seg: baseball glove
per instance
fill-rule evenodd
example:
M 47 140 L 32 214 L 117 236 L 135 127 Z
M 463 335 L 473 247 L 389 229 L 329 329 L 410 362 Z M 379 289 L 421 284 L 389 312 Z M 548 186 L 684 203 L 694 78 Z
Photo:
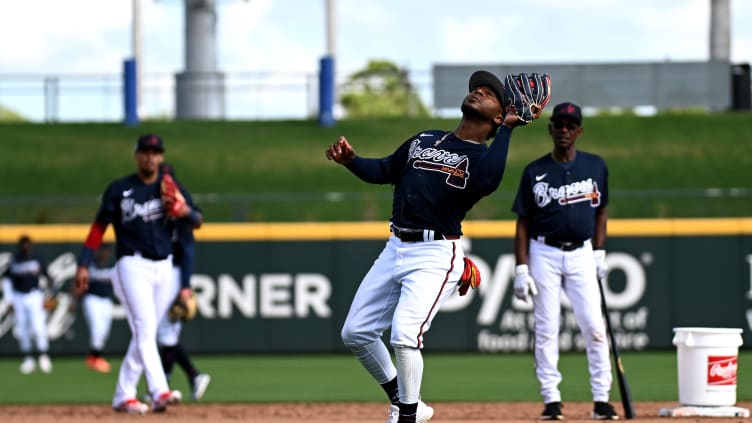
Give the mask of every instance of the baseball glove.
M 161 196 L 164 207 L 168 216 L 173 217 L 181 217 L 186 214 L 187 203 L 174 179 L 168 174 L 164 174 L 161 185 Z
M 55 296 L 48 296 L 44 298 L 43 303 L 43 308 L 47 311 L 51 311 L 55 309 L 58 305 L 59 303 L 59 299 Z
M 459 288 L 459 292 L 460 296 L 464 296 L 468 291 L 471 288 L 475 289 L 480 285 L 481 281 L 481 276 L 479 271 L 477 267 L 473 261 L 467 257 L 464 257 L 464 270 L 458 284 Z
M 169 319 L 173 322 L 182 321 L 189 321 L 195 318 L 197 313 L 197 305 L 195 297 L 192 295 L 188 296 L 178 295 L 177 297 L 171 306 L 168 312 Z
M 503 104 L 505 112 L 511 110 L 515 111 L 522 125 L 528 124 L 538 117 L 543 109 L 549 102 L 551 93 L 551 80 L 548 74 L 541 75 L 536 73 L 528 74 L 522 73 L 517 75 L 510 74 L 505 78 L 503 98 Z

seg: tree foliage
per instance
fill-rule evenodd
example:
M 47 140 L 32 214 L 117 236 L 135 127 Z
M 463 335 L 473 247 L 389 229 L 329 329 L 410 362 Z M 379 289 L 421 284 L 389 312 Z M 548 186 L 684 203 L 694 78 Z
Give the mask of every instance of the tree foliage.
M 0 104 L 0 122 L 25 122 L 28 120 L 24 116 L 19 113 L 15 112 L 15 111 Z
M 408 78 L 408 71 L 400 68 L 392 62 L 381 60 L 373 60 L 368 62 L 366 68 L 351 75 L 343 89 L 340 98 L 340 102 L 344 109 L 348 118 L 379 117 L 429 117 L 429 112 L 414 89 Z

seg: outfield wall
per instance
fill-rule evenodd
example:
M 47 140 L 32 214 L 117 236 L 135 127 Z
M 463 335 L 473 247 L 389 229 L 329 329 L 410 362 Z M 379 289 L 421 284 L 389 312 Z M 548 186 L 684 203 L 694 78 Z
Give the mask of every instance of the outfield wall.
M 389 234 L 386 222 L 349 223 L 207 224 L 195 233 L 198 239 L 196 269 L 191 281 L 198 297 L 199 317 L 184 328 L 183 343 L 195 353 L 344 352 L 338 333 L 359 281 L 383 247 Z M 609 220 L 608 262 L 611 269 L 605 286 L 611 321 L 617 330 L 616 340 L 623 350 L 672 350 L 672 327 L 742 327 L 745 345 L 752 343 L 752 218 L 717 219 Z M 474 221 L 465 223 L 465 250 L 477 263 L 483 277 L 481 288 L 463 297 L 456 296 L 442 309 L 425 338 L 426 347 L 436 351 L 516 352 L 530 350 L 532 323 L 531 306 L 512 297 L 514 221 Z M 0 270 L 4 270 L 20 234 L 29 234 L 35 242 L 35 250 L 49 261 L 48 271 L 56 286 L 63 286 L 66 293 L 75 271 L 75 257 L 88 230 L 88 225 L 0 225 Z M 81 311 L 69 312 L 70 297 L 66 295 L 47 320 L 53 354 L 82 354 L 88 350 L 88 332 Z M 0 355 L 18 354 L 18 345 L 12 334 L 12 318 L 5 303 L 0 301 Z M 562 351 L 581 350 L 584 344 L 568 306 L 563 311 L 561 343 Z M 122 308 L 118 306 L 107 353 L 124 351 L 129 335 Z M 104 241 L 113 242 L 111 228 Z

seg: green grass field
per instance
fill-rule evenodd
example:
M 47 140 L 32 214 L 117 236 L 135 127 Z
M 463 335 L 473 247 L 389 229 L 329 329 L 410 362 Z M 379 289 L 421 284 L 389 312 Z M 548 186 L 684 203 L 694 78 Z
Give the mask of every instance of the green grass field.
M 376 402 L 385 400 L 383 392 L 350 355 L 326 355 L 316 356 L 290 355 L 264 356 L 198 356 L 193 359 L 201 370 L 211 374 L 212 382 L 204 398 L 205 402 L 231 403 L 238 402 Z M 532 355 L 525 354 L 434 354 L 425 350 L 425 369 L 422 394 L 429 401 L 539 401 L 538 384 L 533 372 Z M 53 358 L 55 367 L 52 374 L 21 375 L 18 370 L 20 359 L 6 358 L 0 359 L 0 372 L 3 382 L 0 386 L 0 404 L 83 403 L 108 403 L 114 391 L 119 360 L 112 360 L 116 370 L 108 374 L 96 373 L 85 368 L 82 358 Z M 677 401 L 677 352 L 640 352 L 622 354 L 633 399 L 637 401 Z M 561 387 L 565 401 L 591 401 L 585 353 L 562 354 L 560 368 L 564 378 Z M 752 353 L 744 352 L 739 355 L 737 397 L 739 401 L 752 401 L 752 386 L 748 375 L 752 374 Z M 179 369 L 173 379 L 172 387 L 188 393 L 187 382 Z M 612 401 L 620 397 L 615 379 L 612 390 Z
M 88 223 L 96 210 L 98 197 L 108 182 L 135 170 L 132 154 L 135 140 L 140 133 L 153 132 L 162 135 L 166 144 L 166 160 L 174 164 L 179 177 L 193 193 L 220 194 L 223 198 L 208 195 L 200 197 L 208 221 L 319 221 L 386 220 L 391 202 L 390 187 L 369 185 L 324 158 L 324 149 L 341 135 L 347 136 L 360 155 L 375 157 L 388 155 L 409 136 L 428 128 L 452 130 L 458 124 L 456 119 L 341 120 L 334 128 L 320 128 L 315 121 L 231 122 L 146 122 L 134 129 L 117 124 L 0 124 L 0 179 L 0 223 Z M 578 148 L 602 155 L 610 165 L 611 217 L 727 217 L 746 216 L 752 208 L 752 196 L 724 197 L 697 196 L 705 188 L 750 188 L 749 171 L 752 166 L 749 144 L 752 134 L 749 113 L 662 115 L 653 117 L 605 116 L 587 118 Z M 544 120 L 514 131 L 505 177 L 498 192 L 471 210 L 468 219 L 512 219 L 510 208 L 522 168 L 527 162 L 550 151 L 551 143 Z

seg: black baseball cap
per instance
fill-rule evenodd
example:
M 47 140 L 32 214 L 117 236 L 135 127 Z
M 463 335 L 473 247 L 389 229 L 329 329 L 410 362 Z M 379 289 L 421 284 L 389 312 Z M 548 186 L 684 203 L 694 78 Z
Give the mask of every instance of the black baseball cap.
M 503 86 L 500 80 L 493 74 L 484 70 L 478 70 L 472 74 L 469 80 L 469 91 L 472 91 L 481 86 L 487 86 L 493 90 L 500 104 L 503 99 Z
M 164 148 L 162 139 L 158 136 L 153 134 L 144 134 L 138 138 L 136 147 L 136 151 L 151 150 L 155 150 L 160 152 L 164 152 Z
M 554 107 L 553 112 L 551 118 L 552 121 L 564 118 L 568 118 L 574 122 L 578 125 L 581 125 L 582 120 L 582 116 L 581 109 L 578 105 L 570 102 L 564 102 L 558 104 Z

